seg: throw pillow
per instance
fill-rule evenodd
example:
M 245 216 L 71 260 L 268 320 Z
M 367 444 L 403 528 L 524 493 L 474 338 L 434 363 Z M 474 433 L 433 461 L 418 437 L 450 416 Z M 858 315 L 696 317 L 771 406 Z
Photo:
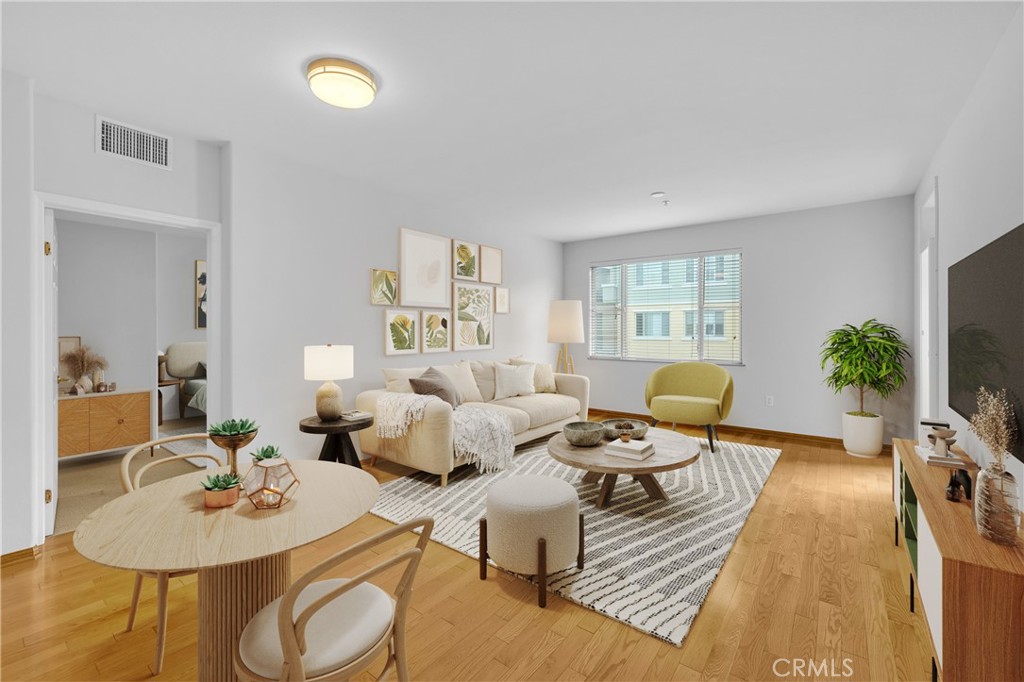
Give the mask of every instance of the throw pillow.
M 484 402 L 488 402 L 494 400 L 495 390 L 495 373 L 493 361 L 471 361 L 471 369 L 476 383 L 479 389 Z
M 419 377 L 410 378 L 408 381 L 415 394 L 436 396 L 448 403 L 454 408 L 461 404 L 461 396 L 452 382 L 442 373 L 435 368 L 431 367 Z
M 519 366 L 529 364 L 535 364 L 536 368 L 534 378 L 535 392 L 540 393 L 556 393 L 557 389 L 552 366 L 547 363 L 532 363 L 519 356 L 509 359 L 509 364 Z
M 461 361 L 453 365 L 438 366 L 435 368 L 449 378 L 461 395 L 463 402 L 483 402 L 483 398 L 474 378 L 469 361 Z
M 195 378 L 207 378 L 207 370 L 206 363 L 202 361 L 197 363 L 197 367 L 195 375 Z
M 534 380 L 535 366 L 531 363 L 518 366 L 501 363 L 495 363 L 495 400 L 509 397 L 534 394 Z
M 382 370 L 386 381 L 386 390 L 390 392 L 409 393 L 413 393 L 413 390 L 409 383 L 409 379 L 421 376 L 428 368 L 420 367 L 418 368 L 385 368 Z

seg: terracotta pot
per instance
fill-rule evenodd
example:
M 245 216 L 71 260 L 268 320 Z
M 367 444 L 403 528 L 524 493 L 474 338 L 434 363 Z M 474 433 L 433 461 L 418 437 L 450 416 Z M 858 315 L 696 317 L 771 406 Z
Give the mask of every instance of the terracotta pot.
M 220 508 L 232 506 L 239 500 L 239 484 L 224 490 L 204 490 L 204 506 L 208 508 Z

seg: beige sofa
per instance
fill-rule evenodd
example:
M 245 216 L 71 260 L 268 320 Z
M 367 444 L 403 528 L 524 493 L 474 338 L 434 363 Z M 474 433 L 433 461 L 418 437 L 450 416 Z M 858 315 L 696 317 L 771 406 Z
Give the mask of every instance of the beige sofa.
M 494 400 L 494 362 L 464 361 L 453 366 L 435 366 L 443 372 L 464 364 L 469 364 L 480 396 L 468 396 L 467 402 L 501 412 L 510 417 L 517 445 L 558 432 L 568 423 L 587 419 L 589 404 L 589 378 L 580 375 L 554 374 L 556 391 Z M 360 449 L 364 454 L 385 459 L 426 472 L 441 475 L 441 486 L 447 485 L 448 474 L 455 468 L 467 462 L 455 456 L 451 405 L 441 400 L 429 402 L 422 421 L 412 423 L 404 437 L 397 439 L 379 440 L 374 426 L 358 432 Z M 361 392 L 356 399 L 356 409 L 376 414 L 378 398 L 386 391 L 411 392 L 407 378 L 419 376 L 427 367 L 385 371 L 386 377 L 390 374 L 387 388 Z

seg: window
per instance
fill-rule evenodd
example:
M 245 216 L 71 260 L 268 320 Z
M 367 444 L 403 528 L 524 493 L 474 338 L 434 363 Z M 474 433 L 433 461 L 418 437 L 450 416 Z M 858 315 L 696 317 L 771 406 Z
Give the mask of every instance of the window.
M 669 338 L 670 325 L 669 327 L 670 313 L 667 311 L 647 311 L 635 313 L 635 338 Z
M 741 362 L 741 252 L 720 252 L 591 266 L 590 355 L 596 358 L 658 360 L 662 361 L 701 360 L 728 364 Z

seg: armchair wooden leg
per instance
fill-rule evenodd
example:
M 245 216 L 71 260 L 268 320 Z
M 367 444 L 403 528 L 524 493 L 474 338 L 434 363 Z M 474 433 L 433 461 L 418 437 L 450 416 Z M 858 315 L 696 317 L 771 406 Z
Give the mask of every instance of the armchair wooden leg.
M 140 596 L 143 578 L 142 574 L 136 572 L 130 609 L 126 631 L 131 631 L 133 628 Z
M 583 513 L 579 513 L 579 543 L 577 561 L 577 565 L 578 569 L 584 569 L 584 518 Z
M 710 450 L 713 454 L 715 451 L 713 429 L 712 425 L 709 424 L 705 426 L 709 443 Z
M 651 420 L 650 425 L 653 429 L 654 428 L 657 426 L 658 422 L 658 420 L 652 417 Z
M 445 474 L 441 474 L 440 483 L 440 487 L 444 488 L 445 487 L 447 486 L 448 482 L 448 473 L 443 473 Z
M 547 583 L 547 571 L 546 540 L 541 537 L 538 541 L 538 605 L 542 608 L 546 608 L 547 598 L 547 593 L 546 589 Z
M 487 533 L 486 518 L 481 518 L 479 525 L 479 557 L 480 579 L 485 581 L 487 577 Z

